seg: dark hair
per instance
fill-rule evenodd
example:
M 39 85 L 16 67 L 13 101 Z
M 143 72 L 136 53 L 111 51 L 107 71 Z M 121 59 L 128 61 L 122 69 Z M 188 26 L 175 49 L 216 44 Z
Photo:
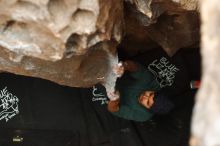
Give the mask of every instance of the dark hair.
M 166 114 L 170 112 L 174 107 L 174 105 L 166 96 L 159 92 L 155 92 L 154 103 L 150 109 L 151 112 L 158 114 Z

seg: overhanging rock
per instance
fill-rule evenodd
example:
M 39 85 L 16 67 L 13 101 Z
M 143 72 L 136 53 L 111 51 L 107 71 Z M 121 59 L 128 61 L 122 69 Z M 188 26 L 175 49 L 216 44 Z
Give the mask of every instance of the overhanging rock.
M 109 81 L 109 75 L 112 76 L 112 66 L 117 63 L 117 53 L 116 48 L 119 43 L 133 55 L 141 49 L 145 50 L 157 47 L 161 47 L 171 56 L 179 49 L 188 47 L 199 44 L 199 20 L 197 0 L 187 1 L 189 0 L 94 0 L 5 0 L 0 2 L 0 70 L 22 75 L 37 77 L 50 80 L 63 85 L 78 87 L 87 87 L 97 83 Z M 122 36 L 124 40 L 121 42 Z
M 43 78 L 65 85 L 72 86 L 78 86 L 85 87 L 99 82 L 105 80 L 106 72 L 110 67 L 109 56 L 115 56 L 116 46 L 121 41 L 123 22 L 123 0 L 117 0 L 48 0 L 8 0 L 0 2 L 0 53 L 0 68 L 1 70 L 18 74 Z
M 198 0 L 137 0 L 128 0 L 125 6 L 125 10 L 126 32 L 127 34 L 122 45 L 128 50 L 133 50 L 134 53 L 139 51 L 137 49 L 143 50 L 143 48 L 147 49 L 151 49 L 157 47 L 162 47 L 167 53 L 170 56 L 174 55 L 180 48 L 195 47 L 199 47 L 200 29 L 199 9 Z M 133 41 L 133 44 L 130 42 Z M 145 7 L 142 6 L 145 5 Z

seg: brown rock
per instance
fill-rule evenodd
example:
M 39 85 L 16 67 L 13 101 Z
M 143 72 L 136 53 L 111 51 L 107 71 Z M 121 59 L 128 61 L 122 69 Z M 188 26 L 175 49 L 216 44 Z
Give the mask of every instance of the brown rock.
M 17 54 L 34 57 L 46 60 L 50 60 L 54 61 L 62 59 L 65 52 L 67 53 L 70 58 L 71 54 L 84 54 L 87 49 L 100 42 L 113 39 L 119 42 L 121 35 L 121 25 L 123 20 L 122 5 L 122 0 L 102 0 L 104 1 L 92 0 L 88 1 L 86 0 L 50 0 L 44 1 L 40 0 L 36 1 L 34 0 L 24 0 L 20 1 L 14 0 L 0 1 L 0 45 L 5 48 Z
M 165 13 L 158 18 L 157 23 L 153 24 L 148 27 L 147 31 L 150 35 L 151 39 L 157 42 L 167 53 L 167 54 L 171 56 L 175 54 L 177 50 L 181 48 L 185 48 L 195 46 L 199 47 L 200 35 L 200 24 L 199 15 L 197 12 L 193 11 L 185 11 L 187 12 L 182 12 L 168 13 L 170 12 Z
M 96 83 L 105 81 L 108 75 L 108 71 L 112 66 L 110 65 L 114 58 L 117 63 L 117 58 L 115 53 L 116 49 L 116 45 L 120 42 L 122 33 L 123 23 L 123 4 L 122 0 L 65 0 L 9 0 L 0 2 L 0 53 L 0 69 L 5 71 L 23 75 L 38 77 L 53 81 L 63 85 L 82 87 L 90 86 Z
M 123 37 L 121 45 L 130 55 L 134 55 L 139 52 L 158 47 L 162 47 L 169 55 L 173 55 L 179 48 L 186 48 L 190 46 L 199 44 L 199 17 L 197 0 L 190 1 L 186 0 L 125 0 L 125 8 L 122 0 L 48 0 L 6 0 L 0 2 L 0 41 L 1 51 L 0 60 L 0 70 L 6 71 L 18 74 L 43 78 L 56 82 L 63 85 L 82 87 L 87 87 L 99 82 L 104 82 L 109 90 L 113 90 L 116 78 L 110 69 L 117 63 L 116 47 Z M 124 32 L 125 37 L 121 36 Z M 126 15 L 124 19 L 124 11 Z
M 41 59 L 30 57 L 24 56 L 20 62 L 15 62 L 8 59 L 12 53 L 5 51 L 6 49 L 1 48 L 0 51 L 1 55 L 0 60 L 0 68 L 5 71 L 28 76 L 38 77 L 50 80 L 58 83 L 64 85 L 79 87 L 86 87 L 91 86 L 99 82 L 104 82 L 109 66 L 109 60 L 108 53 L 102 48 L 105 48 L 102 43 L 98 45 L 94 46 L 93 50 L 89 52 L 85 55 L 80 55 L 69 58 L 65 58 L 61 60 L 55 62 L 47 61 L 42 61 Z
M 199 47 L 200 26 L 200 22 L 198 10 L 198 1 L 188 1 L 184 0 L 180 1 L 175 0 L 171 1 L 166 0 L 139 0 L 139 4 L 144 2 L 148 3 L 149 7 L 144 14 L 138 4 L 133 1 L 130 1 L 131 4 L 127 4 L 125 13 L 126 29 L 126 35 L 123 41 L 126 44 L 122 44 L 122 47 L 127 49 L 127 52 L 131 52 L 128 54 L 137 53 L 136 48 L 140 47 L 139 51 L 142 50 L 146 50 L 154 48 L 160 46 L 166 51 L 168 55 L 172 56 L 178 49 L 182 48 L 193 47 Z M 147 15 L 147 11 L 151 11 L 151 16 Z M 127 43 L 130 45 L 126 45 Z

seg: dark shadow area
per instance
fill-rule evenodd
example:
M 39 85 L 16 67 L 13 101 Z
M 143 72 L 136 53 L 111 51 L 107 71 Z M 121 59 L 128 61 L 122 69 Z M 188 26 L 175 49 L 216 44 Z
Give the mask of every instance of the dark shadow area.
M 169 60 L 181 67 L 181 72 L 176 76 L 177 80 L 174 87 L 163 89 L 177 106 L 167 115 L 156 115 L 151 120 L 144 122 L 134 122 L 116 117 L 107 111 L 106 106 L 107 99 L 105 90 L 102 86 L 98 85 L 91 88 L 72 88 L 58 85 L 49 81 L 35 78 L 21 76 L 5 73 L 0 73 L 0 88 L 1 92 L 0 111 L 0 146 L 90 146 L 187 146 L 189 137 L 190 125 L 192 109 L 194 102 L 194 98 L 196 91 L 189 88 L 189 84 L 191 80 L 196 80 L 200 79 L 200 60 L 199 48 L 180 51 L 173 57 Z M 145 64 L 153 60 L 160 55 L 165 55 L 161 49 L 156 49 L 137 56 L 128 57 L 119 54 L 122 59 L 132 59 Z

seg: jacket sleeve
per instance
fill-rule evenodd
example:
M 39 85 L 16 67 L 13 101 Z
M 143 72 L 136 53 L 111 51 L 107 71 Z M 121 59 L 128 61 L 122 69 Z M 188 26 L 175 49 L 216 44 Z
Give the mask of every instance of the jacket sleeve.
M 134 63 L 136 63 L 138 67 L 137 71 L 131 72 L 130 73 L 131 76 L 136 79 L 141 79 L 147 68 L 146 68 L 142 65 L 136 62 Z
M 132 115 L 132 113 L 133 113 L 131 108 L 129 108 L 129 106 L 124 105 L 120 105 L 119 111 L 115 112 L 113 112 L 113 114 L 119 117 L 121 117 L 127 119 L 131 119 Z
M 119 109 L 119 111 L 111 113 L 114 115 L 125 119 L 130 120 L 136 121 L 143 122 L 149 119 L 154 115 L 150 113 L 148 113 L 146 117 L 145 114 L 141 114 L 140 116 L 140 112 L 136 111 L 138 110 L 132 109 L 128 106 L 124 105 L 121 105 Z

